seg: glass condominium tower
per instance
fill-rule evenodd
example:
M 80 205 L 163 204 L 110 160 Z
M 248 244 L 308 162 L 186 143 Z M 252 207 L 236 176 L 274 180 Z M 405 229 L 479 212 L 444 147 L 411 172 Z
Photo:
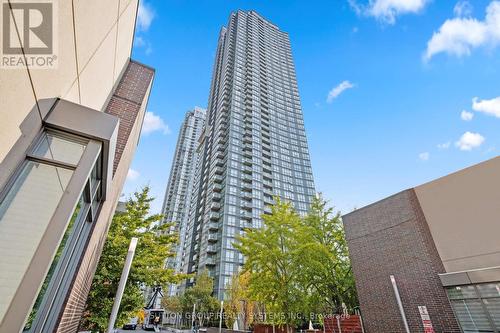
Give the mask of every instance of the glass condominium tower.
M 299 214 L 306 214 L 315 193 L 315 189 L 290 43 L 288 34 L 253 11 L 238 11 L 231 14 L 226 28 L 222 28 L 219 37 L 208 104 L 207 119 L 199 141 L 200 162 L 195 179 L 197 200 L 192 204 L 188 223 L 186 272 L 191 273 L 207 270 L 214 279 L 214 294 L 221 299 L 232 275 L 238 272 L 245 259 L 233 246 L 238 235 L 242 235 L 246 229 L 262 227 L 262 214 L 268 214 L 276 196 L 293 203 Z
M 163 223 L 173 223 L 167 232 L 172 233 L 178 233 L 179 237 L 179 242 L 175 249 L 175 257 L 167 259 L 167 267 L 175 269 L 176 272 L 181 272 L 184 259 L 187 219 L 193 192 L 195 171 L 198 164 L 199 154 L 197 150 L 199 138 L 204 126 L 206 114 L 206 110 L 196 106 L 193 110 L 187 112 L 180 129 L 164 200 L 162 211 L 163 217 Z M 176 286 L 172 285 L 169 291 L 170 296 L 176 293 Z

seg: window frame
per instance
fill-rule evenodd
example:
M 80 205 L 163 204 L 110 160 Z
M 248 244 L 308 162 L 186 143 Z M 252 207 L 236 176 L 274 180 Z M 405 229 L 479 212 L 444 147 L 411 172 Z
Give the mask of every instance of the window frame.
M 102 205 L 102 151 L 98 157 L 80 196 L 79 202 L 84 202 L 76 217 L 67 241 L 63 248 L 61 255 L 56 265 L 48 286 L 39 307 L 40 311 L 37 314 L 30 329 L 24 332 L 34 333 L 35 332 L 48 332 L 54 330 L 65 302 L 66 297 L 72 284 L 73 278 L 77 271 L 80 260 L 85 250 L 85 246 L 90 236 Z M 93 173 L 96 169 L 96 176 L 94 181 Z M 68 232 L 67 228 L 64 233 Z
M 452 309 L 459 324 L 461 329 L 463 329 L 461 323 L 453 305 L 453 301 L 465 301 L 474 300 L 479 301 L 484 314 L 486 317 L 492 329 L 492 333 L 500 333 L 500 327 L 491 316 L 490 310 L 487 307 L 484 301 L 490 299 L 500 299 L 500 296 L 482 296 L 479 289 L 478 290 L 478 285 L 483 285 L 498 282 L 486 282 L 484 283 L 477 283 L 464 285 L 460 285 L 450 286 L 446 287 L 446 294 L 450 303 Z M 473 287 L 475 295 L 475 297 L 450 297 L 448 290 L 454 289 L 458 287 Z
M 28 148 L 24 158 L 5 184 L 0 193 L 0 203 L 3 202 L 29 162 L 44 164 L 72 170 L 73 173 L 55 210 L 49 222 L 31 259 L 31 263 L 25 272 L 4 315 L 0 328 L 24 327 L 30 313 L 41 290 L 42 286 L 73 213 L 85 189 L 94 166 L 97 162 L 101 168 L 101 178 L 103 173 L 103 142 L 90 138 L 46 126 L 41 128 Z M 61 136 L 86 142 L 86 146 L 77 165 L 34 155 L 34 151 L 43 139 L 46 132 L 50 132 Z M 59 311 L 45 311 L 43 300 L 39 307 L 40 311 L 48 312 L 48 320 L 55 324 L 59 315 Z M 63 285 L 69 289 L 73 276 L 62 273 L 58 288 Z M 99 210 L 104 200 L 102 187 L 104 186 L 100 180 L 99 190 L 102 201 L 91 215 L 97 219 Z M 35 327 L 36 317 L 29 332 L 44 332 L 44 328 Z M 57 302 L 60 311 L 64 307 L 65 299 Z M 78 244 L 79 250 L 83 252 L 86 244 Z M 47 288 L 45 295 L 49 294 L 52 281 Z M 79 263 L 70 262 L 74 266 L 75 272 Z M 53 273 L 53 278 L 59 273 L 56 269 Z M 62 253 L 58 264 L 63 261 Z M 54 303 L 48 307 L 54 309 Z

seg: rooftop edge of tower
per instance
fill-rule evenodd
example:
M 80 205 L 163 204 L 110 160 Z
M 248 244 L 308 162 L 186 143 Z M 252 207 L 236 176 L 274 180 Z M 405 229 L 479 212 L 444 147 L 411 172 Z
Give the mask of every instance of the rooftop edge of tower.
M 237 10 L 232 12 L 231 15 L 236 15 L 239 13 L 244 13 L 248 15 L 254 15 L 261 19 L 265 22 L 279 31 L 284 32 L 280 30 L 280 29 L 277 25 L 265 18 L 255 10 L 243 10 L 239 9 Z

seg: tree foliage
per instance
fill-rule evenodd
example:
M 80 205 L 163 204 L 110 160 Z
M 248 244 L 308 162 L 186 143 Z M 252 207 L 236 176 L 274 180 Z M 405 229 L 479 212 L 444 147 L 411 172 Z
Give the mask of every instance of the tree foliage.
M 182 310 L 182 305 L 181 296 L 174 295 L 176 296 L 170 296 L 162 297 L 161 302 L 161 306 L 167 311 L 171 313 L 176 313 L 174 314 L 182 313 L 183 309 Z
M 350 310 L 357 306 L 357 296 L 343 226 L 339 212 L 335 213 L 332 207 L 327 208 L 327 203 L 319 195 L 312 202 L 310 211 L 303 220 L 302 237 L 305 246 L 304 260 L 302 264 L 304 268 L 301 278 L 303 286 L 317 294 L 318 298 L 325 301 L 323 311 L 331 311 L 335 313 L 341 313 L 343 305 Z
M 185 291 L 181 298 L 181 305 L 185 313 L 189 313 L 193 309 L 193 305 L 196 304 L 196 313 L 201 314 L 199 317 L 201 327 L 213 314 L 218 312 L 219 306 L 219 302 L 216 298 L 212 296 L 214 284 L 213 279 L 209 276 L 208 271 L 205 270 L 196 276 L 194 285 Z
M 256 301 L 265 305 L 267 318 L 270 323 L 279 325 L 296 323 L 297 319 L 292 314 L 301 312 L 301 308 L 303 301 L 306 296 L 304 288 L 300 284 L 302 250 L 300 240 L 296 235 L 302 224 L 299 216 L 293 209 L 290 203 L 276 199 L 276 203 L 272 208 L 272 214 L 263 216 L 263 228 L 248 230 L 245 236 L 238 238 L 239 243 L 234 246 L 241 251 L 246 259 L 244 270 L 250 273 L 249 282 L 249 295 Z
M 246 271 L 239 274 L 233 275 L 230 284 L 226 287 L 228 291 L 226 295 L 226 299 L 224 304 L 225 320 L 226 325 L 228 328 L 232 328 L 235 320 L 239 320 L 240 325 L 239 330 L 248 330 L 254 319 L 254 312 L 256 308 L 256 302 L 252 300 L 249 291 L 250 272 Z
M 117 212 L 113 218 L 99 263 L 92 284 L 81 325 L 83 329 L 102 330 L 106 329 L 131 238 L 135 236 L 139 239 L 120 308 L 116 324 L 120 326 L 130 318 L 136 316 L 137 312 L 145 305 L 142 290 L 144 286 L 162 285 L 165 290 L 169 283 L 178 283 L 184 276 L 174 274 L 173 270 L 165 268 L 165 259 L 173 254 L 173 246 L 177 241 L 177 236 L 165 232 L 171 224 L 158 225 L 163 216 L 157 214 L 149 215 L 150 205 L 153 198 L 149 196 L 149 187 L 146 186 L 127 201 L 125 212 Z
M 310 211 L 305 217 L 301 218 L 294 210 L 291 204 L 277 199 L 270 215 L 263 215 L 263 228 L 248 230 L 245 235 L 238 238 L 238 243 L 234 245 L 243 253 L 246 259 L 244 270 L 248 276 L 248 298 L 264 305 L 267 323 L 280 325 L 298 324 L 300 316 L 310 315 L 312 313 L 340 313 L 344 304 L 350 310 L 357 305 L 357 301 L 354 284 L 343 227 L 339 213 L 334 213 L 333 208 L 327 208 L 327 203 L 319 196 L 313 200 Z M 237 305 L 232 302 L 227 307 L 227 312 L 236 312 Z M 238 292 L 231 288 L 229 294 L 236 293 L 230 299 L 238 299 Z
M 206 270 L 205 270 L 196 276 L 194 285 L 191 287 L 186 289 L 182 295 L 162 298 L 162 306 L 170 312 L 185 315 L 191 315 L 193 310 L 194 304 L 196 304 L 196 313 L 200 325 L 203 325 L 208 320 L 212 319 L 219 310 L 219 302 L 216 298 L 212 296 L 214 283 Z

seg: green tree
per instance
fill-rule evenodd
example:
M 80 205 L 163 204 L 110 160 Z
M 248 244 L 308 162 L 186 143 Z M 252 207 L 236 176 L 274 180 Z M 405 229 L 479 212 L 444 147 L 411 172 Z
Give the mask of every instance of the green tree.
M 172 225 L 168 224 L 159 225 L 162 215 L 150 215 L 150 202 L 155 199 L 149 196 L 149 187 L 147 186 L 137 193 L 126 202 L 126 212 L 117 212 L 113 218 L 99 263 L 92 284 L 82 322 L 82 328 L 102 331 L 106 328 L 131 238 L 135 236 L 139 239 L 120 308 L 116 324 L 120 326 L 130 318 L 135 316 L 144 305 L 144 298 L 141 290 L 143 286 L 162 285 L 165 290 L 169 283 L 176 283 L 186 276 L 174 274 L 173 270 L 164 268 L 166 258 L 173 255 L 173 246 L 177 241 L 177 235 L 167 234 L 166 230 Z
M 184 294 L 180 297 L 181 305 L 184 313 L 189 314 L 192 312 L 194 304 L 196 304 L 196 311 L 201 327 L 205 322 L 205 321 L 215 317 L 214 315 L 219 311 L 219 302 L 216 298 L 212 296 L 214 283 L 212 278 L 209 276 L 208 271 L 205 270 L 196 276 L 194 285 L 191 287 L 185 290 Z
M 174 321 L 174 326 L 177 327 L 182 324 L 182 311 L 181 296 L 176 295 L 174 296 L 166 296 L 162 297 L 161 301 L 161 305 L 165 310 L 167 313 L 167 315 L 171 320 L 173 317 Z
M 165 296 L 167 297 L 162 297 L 161 302 L 162 307 L 167 311 L 172 313 L 176 313 L 177 314 L 182 312 L 181 296 Z
M 276 203 L 272 208 L 272 214 L 263 216 L 263 228 L 248 230 L 245 235 L 238 238 L 238 243 L 234 246 L 241 251 L 246 258 L 244 270 L 250 273 L 248 284 L 250 297 L 265 306 L 267 322 L 274 324 L 288 326 L 297 323 L 297 319 L 293 314 L 302 312 L 302 305 L 306 292 L 300 284 L 301 266 L 303 252 L 301 242 L 297 236 L 302 225 L 301 219 L 288 202 L 281 201 L 276 197 Z
M 272 208 L 272 214 L 263 216 L 263 228 L 248 230 L 245 235 L 239 237 L 236 246 L 246 257 L 244 272 L 248 273 L 248 296 L 259 305 L 264 305 L 267 323 L 292 325 L 300 323 L 299 317 L 290 314 L 309 315 L 313 313 L 340 313 L 344 304 L 349 310 L 357 306 L 357 297 L 340 213 L 334 213 L 333 208 L 327 208 L 327 202 L 319 196 L 313 200 L 310 211 L 304 218 L 300 218 L 295 212 L 290 204 L 276 199 L 276 203 Z M 238 290 L 229 289 L 230 301 L 225 311 L 230 314 L 238 311 Z
M 227 292 L 224 304 L 225 321 L 226 325 L 230 330 L 233 326 L 235 320 L 240 319 L 241 327 L 238 328 L 241 330 L 248 330 L 249 326 L 253 323 L 254 316 L 255 302 L 250 298 L 249 289 L 250 272 L 246 271 L 239 274 L 233 275 L 230 284 L 226 286 Z
M 339 212 L 335 213 L 333 208 L 328 208 L 327 203 L 320 195 L 313 199 L 310 211 L 302 221 L 303 225 L 300 229 L 304 252 L 304 260 L 301 264 L 302 268 L 301 282 L 304 287 L 312 292 L 311 298 L 317 302 L 313 308 L 340 314 L 343 303 L 347 308 L 351 309 L 358 305 L 356 291 L 341 216 Z

